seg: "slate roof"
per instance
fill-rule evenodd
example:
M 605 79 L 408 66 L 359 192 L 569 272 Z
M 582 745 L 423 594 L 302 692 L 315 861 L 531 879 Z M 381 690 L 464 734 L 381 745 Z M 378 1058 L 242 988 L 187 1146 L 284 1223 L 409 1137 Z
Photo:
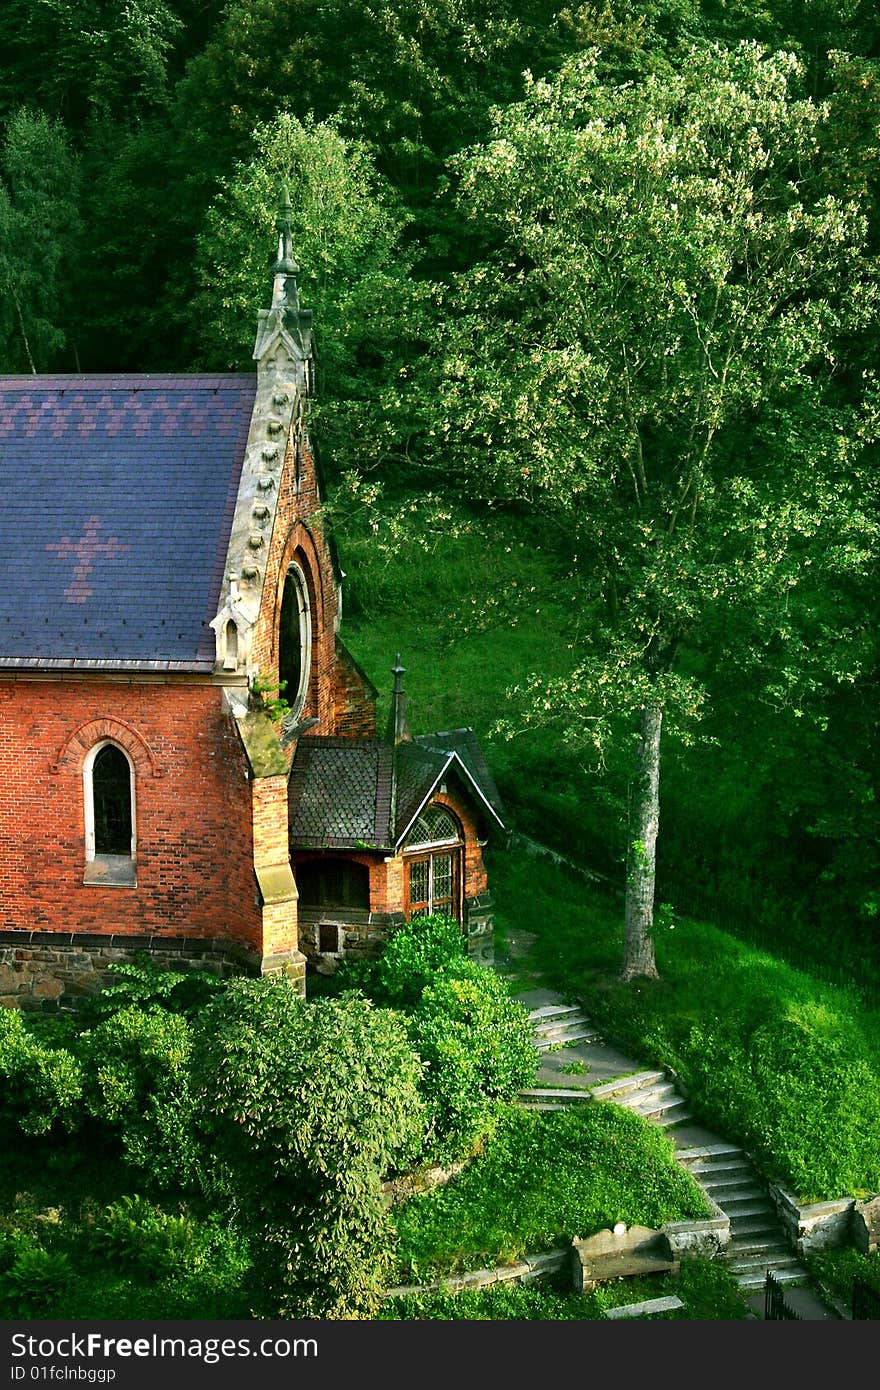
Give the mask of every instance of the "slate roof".
M 443 776 L 450 772 L 458 777 L 468 795 L 489 810 L 488 818 L 503 828 L 503 809 L 498 792 L 472 728 L 420 736 L 395 748 L 381 741 L 324 737 L 302 737 L 297 744 L 289 779 L 289 824 L 292 849 L 348 849 L 372 847 L 394 851 L 404 842 L 407 832 Z
M 254 374 L 0 377 L 0 566 L 6 579 L 0 597 L 0 667 L 211 671 L 215 653 L 213 632 L 208 625 L 216 611 L 256 387 Z

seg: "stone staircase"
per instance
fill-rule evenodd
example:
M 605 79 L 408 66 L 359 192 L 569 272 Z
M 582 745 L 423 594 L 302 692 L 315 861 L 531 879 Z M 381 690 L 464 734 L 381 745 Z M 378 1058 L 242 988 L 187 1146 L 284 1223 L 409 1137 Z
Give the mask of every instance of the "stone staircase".
M 784 1240 L 777 1214 L 747 1155 L 739 1147 L 719 1141 L 697 1147 L 681 1147 L 688 1140 L 685 1134 L 678 1142 L 677 1159 L 730 1220 L 731 1237 L 725 1259 L 744 1294 L 762 1289 L 768 1269 L 782 1285 L 808 1282 L 808 1274 Z M 687 1103 L 677 1089 L 674 1075 L 664 1070 L 646 1070 L 614 1078 L 600 1085 L 575 1084 L 570 1086 L 537 1085 L 519 1092 L 520 1103 L 531 1109 L 558 1110 L 591 1098 L 615 1103 L 668 1130 L 676 1140 L 675 1127 L 696 1123 Z M 562 1047 L 601 1042 L 585 1014 L 577 1006 L 549 1005 L 531 1011 L 536 1048 L 542 1055 Z
M 731 1237 L 725 1258 L 741 1289 L 748 1292 L 763 1289 L 766 1273 L 770 1271 L 781 1285 L 807 1282 L 808 1273 L 783 1238 L 777 1214 L 747 1155 L 735 1145 L 718 1143 L 678 1151 L 679 1161 L 729 1218 Z
M 547 1053 L 583 1041 L 593 1041 L 597 1039 L 597 1033 L 578 1006 L 560 1005 L 550 1005 L 531 1011 L 530 1016 L 533 1021 L 535 1046 L 540 1053 Z

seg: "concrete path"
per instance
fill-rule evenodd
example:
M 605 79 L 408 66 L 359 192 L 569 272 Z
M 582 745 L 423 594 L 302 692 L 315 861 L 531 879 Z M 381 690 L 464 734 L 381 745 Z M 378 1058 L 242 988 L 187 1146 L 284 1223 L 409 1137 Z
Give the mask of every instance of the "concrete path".
M 676 1093 L 674 1076 L 651 1070 L 608 1041 L 582 1015 L 579 1029 L 572 1012 L 569 1032 L 582 1034 L 567 1042 L 564 1018 L 560 1024 L 556 1042 L 550 1024 L 560 1021 L 556 1010 L 570 1001 L 554 991 L 536 985 L 516 994 L 535 1017 L 542 1049 L 535 1086 L 523 1094 L 524 1103 L 552 1110 L 588 1097 L 598 1089 L 600 1098 L 616 1100 L 664 1127 L 675 1144 L 681 1163 L 731 1217 L 731 1254 L 729 1261 L 755 1318 L 763 1318 L 763 1282 L 766 1265 L 772 1266 L 786 1286 L 786 1299 L 804 1320 L 838 1320 L 838 1314 L 826 1306 L 806 1282 L 806 1272 L 785 1245 L 768 1200 L 754 1187 L 734 1187 L 747 1178 L 754 1180 L 746 1154 L 694 1120 L 682 1096 Z M 514 975 L 503 960 L 495 963 L 500 974 Z

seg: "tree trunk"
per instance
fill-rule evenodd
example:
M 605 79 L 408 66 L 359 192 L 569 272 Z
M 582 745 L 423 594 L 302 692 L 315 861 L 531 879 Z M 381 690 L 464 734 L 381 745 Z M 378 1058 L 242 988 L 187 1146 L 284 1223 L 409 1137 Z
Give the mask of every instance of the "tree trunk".
M 654 705 L 642 709 L 636 774 L 631 796 L 626 884 L 624 956 L 621 979 L 627 981 L 637 977 L 657 978 L 653 936 L 656 845 L 659 820 L 659 783 L 662 710 Z

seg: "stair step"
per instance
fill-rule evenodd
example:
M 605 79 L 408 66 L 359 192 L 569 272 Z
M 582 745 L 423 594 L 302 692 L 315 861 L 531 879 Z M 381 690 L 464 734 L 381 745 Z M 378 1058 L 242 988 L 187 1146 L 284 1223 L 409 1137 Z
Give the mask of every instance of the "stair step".
M 693 1121 L 694 1117 L 690 1111 L 686 1109 L 682 1111 L 668 1112 L 652 1121 L 664 1129 L 671 1129 L 680 1124 L 687 1124 Z
M 556 1050 L 562 1050 L 564 1046 L 572 1045 L 579 1042 L 595 1040 L 597 1034 L 586 1030 L 580 1030 L 553 1038 L 546 1038 L 536 1037 L 533 1041 L 538 1051 L 543 1053 Z
M 546 1040 L 556 1039 L 574 1034 L 587 1034 L 595 1037 L 595 1031 L 586 1019 L 579 1020 L 575 1019 L 552 1025 L 548 1025 L 534 1030 L 534 1037 Z
M 626 1107 L 643 1116 L 657 1116 L 673 1110 L 677 1111 L 687 1107 L 688 1102 L 673 1090 L 668 1094 L 650 1094 L 643 1100 L 633 1098 L 632 1103 L 626 1103 Z
M 738 1275 L 736 1279 L 737 1285 L 742 1290 L 764 1289 L 766 1276 L 765 1272 Z M 780 1285 L 785 1285 L 801 1284 L 807 1280 L 807 1275 L 805 1270 L 801 1268 L 795 1271 L 782 1270 L 778 1272 L 774 1270 L 774 1277 Z
M 766 1197 L 762 1194 L 759 1198 L 747 1197 L 726 1199 L 719 1203 L 723 1210 L 732 1220 L 740 1218 L 761 1216 L 772 1222 L 774 1218 L 774 1212 Z
M 537 1021 L 573 1015 L 582 1015 L 582 1009 L 577 1005 L 546 1005 L 530 1011 L 529 1016 L 532 1021 Z
M 780 1229 L 779 1223 L 768 1216 L 762 1215 L 730 1219 L 731 1239 L 731 1244 L 747 1240 L 755 1240 L 764 1237 L 779 1236 Z
M 710 1173 L 697 1175 L 701 1185 L 713 1191 L 721 1191 L 730 1190 L 750 1184 L 766 1196 L 766 1191 L 748 1167 L 741 1170 L 728 1172 L 716 1175 Z
M 674 1082 L 668 1080 L 649 1087 L 645 1087 L 631 1093 L 621 1102 L 626 1104 L 641 1105 L 651 1102 L 661 1102 L 665 1099 L 678 1099 L 682 1098 Z
M 655 1083 L 662 1083 L 668 1079 L 664 1072 L 654 1071 L 646 1071 L 605 1083 L 593 1089 L 594 1098 L 615 1100 L 620 1096 L 642 1089 Z
M 727 1248 L 726 1254 L 729 1259 L 763 1255 L 770 1257 L 783 1255 L 790 1256 L 792 1252 L 787 1244 L 780 1239 L 777 1232 L 775 1237 L 770 1233 L 764 1238 L 758 1238 L 739 1241 L 732 1240 Z
M 767 1200 L 765 1191 L 755 1183 L 744 1182 L 734 1185 L 717 1186 L 704 1182 L 700 1184 L 714 1199 L 723 1209 L 727 1210 L 727 1204 L 739 1201 L 746 1201 L 753 1203 Z
M 570 1103 L 572 1102 L 590 1100 L 590 1091 L 585 1088 L 570 1087 L 570 1088 L 536 1087 L 524 1089 L 518 1093 L 520 1100 L 531 1099 L 545 1100 L 552 1099 Z
M 738 1274 L 746 1274 L 769 1270 L 775 1274 L 782 1271 L 801 1270 L 802 1266 L 789 1250 L 781 1255 L 773 1256 L 764 1256 L 760 1254 L 728 1257 L 726 1263 L 731 1272 Z
M 720 1142 L 681 1149 L 677 1156 L 679 1161 L 692 1166 L 692 1170 L 705 1164 L 712 1166 L 717 1166 L 719 1170 L 727 1162 L 733 1159 L 747 1163 L 747 1157 L 739 1147 L 734 1145 Z

